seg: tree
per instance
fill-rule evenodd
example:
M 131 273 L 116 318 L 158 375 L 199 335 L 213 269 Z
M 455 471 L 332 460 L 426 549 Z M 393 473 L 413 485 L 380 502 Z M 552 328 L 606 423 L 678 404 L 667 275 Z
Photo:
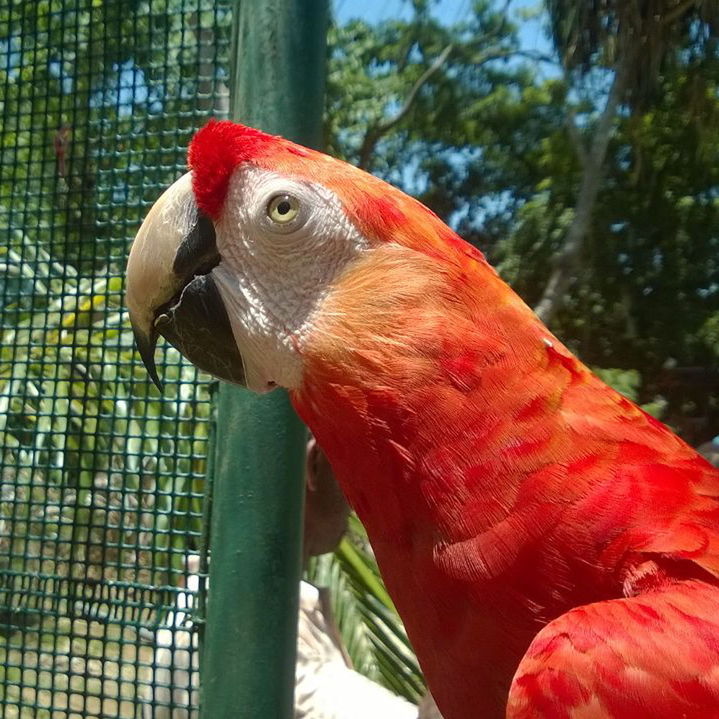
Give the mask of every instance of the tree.
M 562 247 L 554 257 L 552 270 L 536 310 L 542 321 L 551 322 L 573 281 L 591 222 L 591 217 L 604 173 L 606 154 L 621 104 L 631 112 L 641 112 L 651 105 L 656 96 L 662 72 L 688 44 L 704 46 L 714 44 L 713 36 L 719 14 L 719 3 L 700 0 L 655 0 L 651 2 L 606 0 L 596 3 L 569 3 L 564 0 L 546 0 L 554 42 L 562 62 L 567 86 L 591 106 L 596 87 L 587 90 L 583 82 L 589 75 L 602 74 L 608 87 L 603 106 L 595 118 L 584 118 L 584 133 L 577 123 L 577 108 L 567 102 L 567 126 L 582 168 L 574 214 Z

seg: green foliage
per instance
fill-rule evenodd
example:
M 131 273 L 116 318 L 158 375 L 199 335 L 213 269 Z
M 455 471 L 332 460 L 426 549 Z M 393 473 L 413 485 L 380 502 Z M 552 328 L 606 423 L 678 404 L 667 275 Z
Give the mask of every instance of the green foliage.
M 445 218 L 455 220 L 465 236 L 483 243 L 489 230 L 505 226 L 513 208 L 532 191 L 531 185 L 518 189 L 537 148 L 525 144 L 525 124 L 544 123 L 545 101 L 532 85 L 532 72 L 524 65 L 508 62 L 518 47 L 515 26 L 489 2 L 478 2 L 466 17 L 448 27 L 423 10 L 409 20 L 391 20 L 373 27 L 359 20 L 332 29 L 326 114 L 328 150 L 356 164 L 360 164 L 418 197 Z M 506 192 L 511 175 L 518 194 L 509 196 Z M 515 145 L 511 153 L 497 157 L 511 140 Z M 372 138 L 372 150 L 366 159 L 361 151 Z M 446 50 L 448 54 L 442 64 L 427 76 Z M 479 222 L 480 217 L 491 216 L 489 222 Z
M 671 68 L 678 54 L 685 52 L 688 46 L 700 54 L 713 52 L 719 11 L 719 5 L 713 0 L 652 0 L 639 2 L 635 0 L 603 0 L 591 3 L 577 3 L 564 0 L 546 0 L 545 4 L 552 38 L 566 70 L 586 76 L 627 61 L 628 81 L 624 94 L 634 109 L 646 110 L 658 96 L 660 75 Z
M 2 449 L 3 485 L 9 493 L 0 517 L 14 521 L 13 542 L 33 541 L 40 545 L 35 556 L 65 561 L 82 559 L 102 576 L 106 570 L 115 576 L 113 564 L 133 568 L 133 552 L 168 552 L 173 541 L 200 533 L 201 489 L 196 478 L 204 476 L 209 408 L 207 384 L 197 381 L 197 373 L 170 348 L 165 359 L 169 394 L 163 403 L 146 381 L 143 368 L 135 362 L 133 340 L 122 303 L 122 275 L 80 278 L 73 269 L 57 264 L 44 248 L 19 231 L 13 231 L 10 244 L 1 250 L 5 273 L 5 316 L 12 314 L 12 325 L 0 331 L 0 445 Z M 155 582 L 167 583 L 171 559 L 167 554 L 145 563 L 160 572 Z M 113 561 L 105 550 L 93 559 L 85 553 L 86 543 L 114 545 L 117 553 Z M 39 514 L 36 522 L 27 524 L 18 521 L 17 504 Z M 11 549 L 7 557 L 26 568 L 27 555 Z M 58 543 L 66 550 L 83 552 L 83 556 L 57 556 Z M 129 512 L 135 517 L 125 533 L 121 530 Z M 53 521 L 45 521 L 51 505 L 57 506 Z M 121 572 L 125 578 L 137 579 L 127 571 Z M 144 541 L 137 533 L 144 527 Z
M 692 76 L 700 70 L 693 61 L 662 79 L 662 99 L 650 113 L 622 118 L 610 149 L 605 184 L 598 197 L 577 280 L 553 328 L 591 364 L 639 369 L 643 379 L 640 397 L 667 392 L 666 366 L 717 368 L 717 355 L 710 328 L 719 307 L 719 240 L 716 234 L 719 207 L 714 195 L 718 179 L 715 125 L 712 120 L 718 109 L 715 88 L 697 98 Z M 543 142 L 536 194 L 518 210 L 512 231 L 495 246 L 501 269 L 530 304 L 537 302 L 571 219 L 579 168 L 573 154 L 566 152 L 570 139 L 560 130 Z M 668 396 L 668 420 L 681 427 L 687 407 L 682 396 L 692 389 L 674 385 Z M 716 88 L 719 77 L 716 58 L 701 59 L 702 85 Z M 711 410 L 703 418 L 699 436 L 689 436 L 694 442 L 713 431 L 709 424 L 718 420 Z M 689 107 L 699 103 L 703 105 L 700 120 Z
M 719 358 L 719 311 L 708 316 L 699 331 L 698 336 L 701 342 Z

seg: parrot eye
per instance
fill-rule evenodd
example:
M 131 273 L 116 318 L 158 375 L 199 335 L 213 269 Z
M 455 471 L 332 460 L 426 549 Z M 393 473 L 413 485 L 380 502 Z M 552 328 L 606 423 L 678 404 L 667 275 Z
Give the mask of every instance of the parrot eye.
M 268 203 L 266 212 L 270 220 L 280 225 L 286 225 L 294 220 L 298 216 L 299 210 L 299 201 L 291 195 L 285 193 L 274 196 Z

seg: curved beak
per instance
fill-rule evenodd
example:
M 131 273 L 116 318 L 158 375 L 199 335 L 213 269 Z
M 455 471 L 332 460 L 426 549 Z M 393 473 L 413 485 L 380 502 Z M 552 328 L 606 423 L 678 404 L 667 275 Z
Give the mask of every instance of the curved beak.
M 242 358 L 236 344 L 226 309 L 211 274 L 213 269 L 221 262 L 212 221 L 198 210 L 191 187 L 191 174 L 187 173 L 166 190 L 150 210 L 133 243 L 127 265 L 126 301 L 138 350 L 154 383 L 162 389 L 154 361 L 154 352 L 158 336 L 162 335 L 196 366 L 221 379 L 238 384 L 245 384 Z

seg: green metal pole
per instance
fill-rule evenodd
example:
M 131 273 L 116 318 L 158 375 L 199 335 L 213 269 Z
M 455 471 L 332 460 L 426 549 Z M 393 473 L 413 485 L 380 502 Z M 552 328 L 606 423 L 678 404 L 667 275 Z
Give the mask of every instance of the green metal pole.
M 301 543 L 305 432 L 282 389 L 261 397 L 225 384 L 218 391 L 213 507 L 211 525 L 211 580 L 202 664 L 201 716 L 206 719 L 290 719 L 293 715 L 293 701 Z M 252 0 L 235 4 L 231 100 L 231 118 L 308 145 L 320 146 L 328 14 L 326 0 Z

